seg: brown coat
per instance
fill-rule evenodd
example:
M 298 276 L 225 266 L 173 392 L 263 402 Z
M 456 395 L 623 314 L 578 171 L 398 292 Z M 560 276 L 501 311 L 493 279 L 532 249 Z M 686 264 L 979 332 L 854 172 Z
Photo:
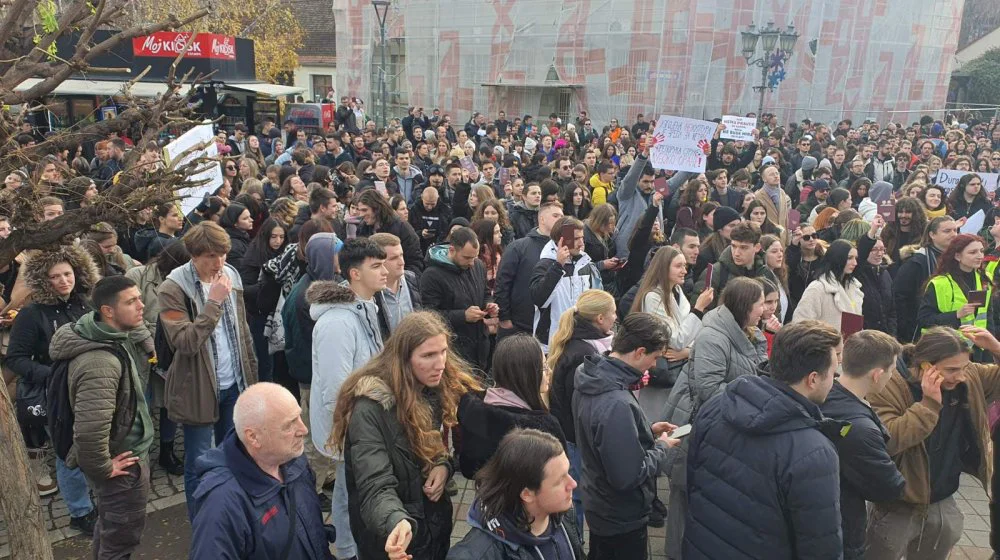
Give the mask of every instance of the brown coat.
M 906 485 L 902 501 L 913 504 L 925 505 L 930 503 L 930 480 L 929 463 L 925 442 L 937 425 L 941 405 L 925 397 L 919 402 L 914 402 L 913 393 L 903 375 L 895 375 L 881 392 L 870 397 L 870 403 L 891 436 L 887 449 L 906 480 Z M 969 408 L 972 423 L 976 430 L 976 438 L 982 458 L 978 472 L 970 473 L 977 477 L 988 494 L 993 468 L 987 412 L 988 404 L 1000 398 L 1000 365 L 971 364 L 966 368 Z M 911 370 L 908 374 L 919 382 L 921 372 Z
M 160 286 L 158 299 L 162 324 L 168 342 L 174 350 L 174 357 L 167 375 L 165 403 L 170 419 L 182 424 L 193 425 L 210 425 L 217 421 L 219 416 L 217 379 L 210 340 L 223 311 L 219 304 L 209 301 L 204 305 L 196 298 L 192 299 L 197 316 L 191 322 L 185 301 L 185 290 L 176 279 L 187 273 L 187 265 L 182 265 L 167 277 Z M 257 364 L 244 306 L 242 285 L 239 274 L 227 264 L 224 269 L 234 284 L 229 297 L 235 307 L 241 360 L 243 365 L 243 380 L 246 387 L 257 382 Z
M 783 245 L 788 246 L 790 233 L 787 231 L 788 223 L 788 214 L 792 207 L 791 199 L 782 189 L 778 188 L 779 196 L 779 207 L 776 207 L 765 188 L 761 188 L 756 193 L 755 200 L 761 202 L 766 212 L 768 218 L 772 223 L 781 228 L 780 238 Z

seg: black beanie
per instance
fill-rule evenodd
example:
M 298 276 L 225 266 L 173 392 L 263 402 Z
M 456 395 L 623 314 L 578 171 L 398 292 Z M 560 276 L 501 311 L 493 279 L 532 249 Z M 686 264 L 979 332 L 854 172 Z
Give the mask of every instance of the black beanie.
M 714 231 L 719 231 L 728 224 L 734 221 L 740 220 L 740 214 L 735 210 L 727 206 L 722 206 L 715 210 L 713 217 L 713 227 Z

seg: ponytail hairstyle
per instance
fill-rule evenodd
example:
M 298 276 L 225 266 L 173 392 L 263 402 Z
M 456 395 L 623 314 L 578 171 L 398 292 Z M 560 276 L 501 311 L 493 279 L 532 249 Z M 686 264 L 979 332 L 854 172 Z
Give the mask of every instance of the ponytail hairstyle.
M 556 366 L 572 336 L 577 319 L 593 322 L 601 315 L 607 315 L 615 312 L 616 308 L 614 297 L 604 290 L 591 289 L 583 292 L 574 306 L 568 309 L 561 315 L 557 330 L 550 343 L 547 363 L 550 370 L 554 371 Z
M 922 334 L 917 343 L 904 346 L 902 352 L 902 356 L 905 362 L 911 370 L 919 370 L 923 363 L 935 364 L 943 360 L 962 354 L 968 355 L 970 351 L 969 347 L 957 331 L 949 327 L 933 327 Z

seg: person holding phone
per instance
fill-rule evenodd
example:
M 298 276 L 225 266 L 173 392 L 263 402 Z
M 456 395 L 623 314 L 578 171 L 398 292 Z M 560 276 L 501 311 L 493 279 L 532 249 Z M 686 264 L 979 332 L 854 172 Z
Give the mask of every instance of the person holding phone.
M 954 328 L 969 325 L 986 329 L 992 297 L 992 278 L 982 270 L 985 251 L 985 242 L 979 235 L 959 234 L 949 245 L 938 260 L 937 273 L 929 279 L 917 315 L 918 324 L 922 332 L 934 326 L 946 326 Z M 990 357 L 980 351 L 973 354 L 973 361 L 988 362 Z

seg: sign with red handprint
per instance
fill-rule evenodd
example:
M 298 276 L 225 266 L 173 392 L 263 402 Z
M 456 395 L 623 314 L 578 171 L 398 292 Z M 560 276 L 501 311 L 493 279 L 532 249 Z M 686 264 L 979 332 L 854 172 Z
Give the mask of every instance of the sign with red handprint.
M 656 126 L 650 138 L 650 160 L 654 168 L 704 173 L 711 148 L 711 141 L 717 126 L 714 122 L 671 116 L 661 116 L 656 122 Z

